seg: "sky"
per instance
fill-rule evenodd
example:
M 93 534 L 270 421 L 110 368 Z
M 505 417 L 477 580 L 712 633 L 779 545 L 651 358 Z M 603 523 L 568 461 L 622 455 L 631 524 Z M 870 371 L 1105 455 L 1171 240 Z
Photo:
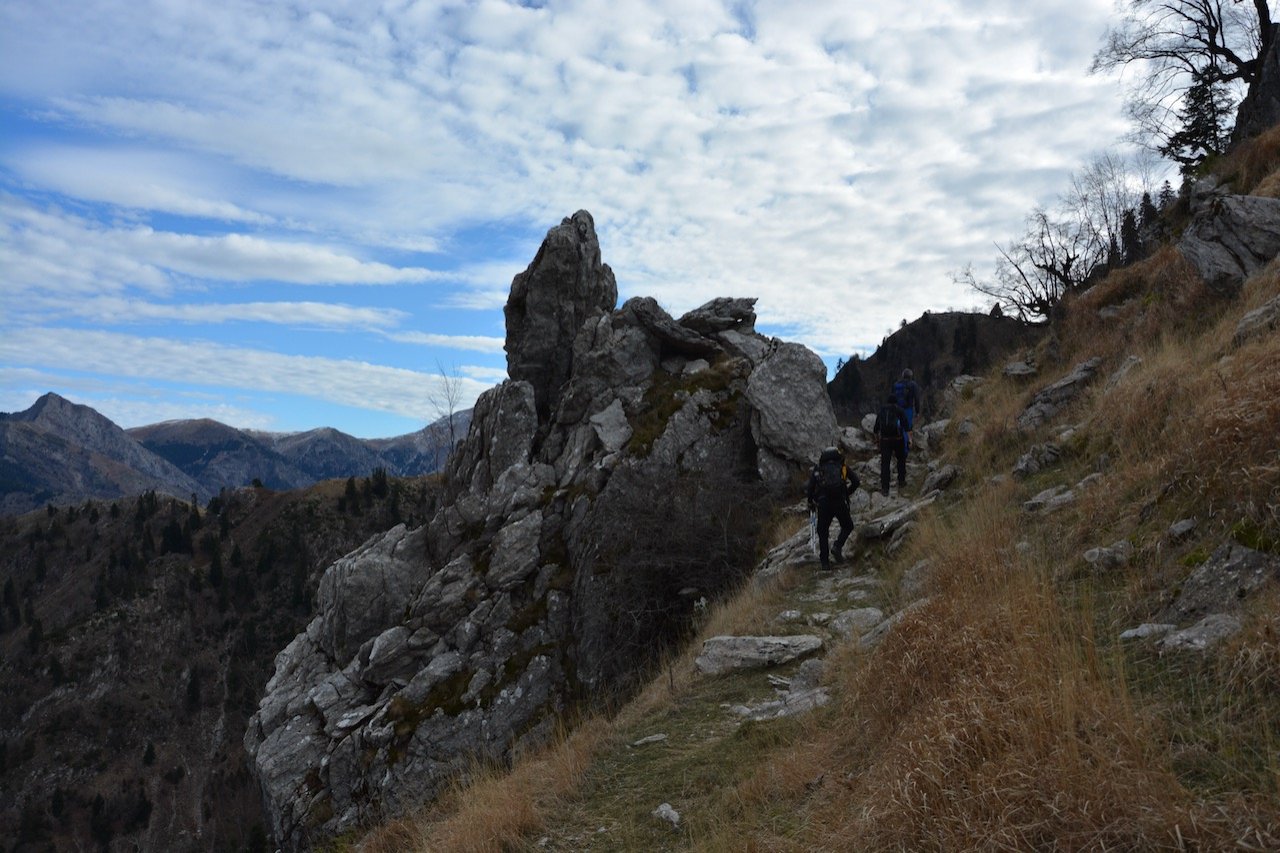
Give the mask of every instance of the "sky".
M 445 414 L 444 379 L 465 406 L 505 377 L 503 308 L 513 276 L 529 265 L 546 231 L 580 208 L 590 210 L 621 297 L 652 295 L 675 316 L 718 296 L 756 296 L 759 331 L 808 345 L 828 362 L 871 353 L 888 333 L 927 310 L 985 309 L 985 298 L 951 280 L 958 269 L 991 264 L 997 243 L 1018 234 L 1028 212 L 1065 192 L 1070 175 L 1126 133 L 1120 80 L 1087 72 L 1115 10 L 1110 0 L 789 0 L 650 0 L 287 2 L 283 0 L 6 0 L 0 4 L 0 411 L 22 411 L 48 390 L 93 407 L 125 427 L 179 418 L 211 418 L 239 427 L 278 431 L 333 427 L 363 438 L 409 433 Z

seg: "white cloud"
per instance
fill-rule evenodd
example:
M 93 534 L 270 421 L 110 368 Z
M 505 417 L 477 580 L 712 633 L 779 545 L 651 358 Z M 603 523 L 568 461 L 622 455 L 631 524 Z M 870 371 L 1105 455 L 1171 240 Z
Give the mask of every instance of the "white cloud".
M 15 329 L 0 339 L 0 361 L 15 365 L 35 365 L 47 369 L 70 370 L 118 376 L 299 395 L 333 403 L 418 418 L 432 410 L 432 397 L 442 380 L 438 375 L 344 359 L 291 355 L 198 341 L 135 337 L 114 333 L 63 328 Z M 462 377 L 458 384 L 461 407 L 470 407 L 489 384 Z
M 160 231 L 144 226 L 116 227 L 103 225 L 58 209 L 39 209 L 18 198 L 0 193 L 0 268 L 7 277 L 9 295 L 25 290 L 40 292 L 57 291 L 71 294 L 110 293 L 135 288 L 154 293 L 169 293 L 175 275 L 238 282 L 264 279 L 296 284 L 389 284 L 423 282 L 443 277 L 432 270 L 362 260 L 328 246 L 235 233 L 209 236 Z
M 390 332 L 386 334 L 389 339 L 401 343 L 429 346 L 494 354 L 503 353 L 505 339 L 501 337 L 484 336 L 451 335 L 408 331 L 403 332 Z
M 873 345 L 902 318 L 980 300 L 952 284 L 948 272 L 993 257 L 992 243 L 1016 234 L 1026 213 L 1064 190 L 1068 173 L 1124 131 L 1115 82 L 1083 75 L 1112 9 L 1111 0 L 921 0 L 912 4 L 851 4 L 843 0 L 720 2 L 713 0 L 552 0 L 535 9 L 507 1 L 289 5 L 245 0 L 214 4 L 86 2 L 72 21 L 52 4 L 15 0 L 0 6 L 0 93 L 40 107 L 49 129 L 73 128 L 84 143 L 0 146 L 0 157 L 23 179 L 68 197 L 154 211 L 224 220 L 228 234 L 94 222 L 0 198 L 0 262 L 14 291 L 125 296 L 170 293 L 179 277 L 296 283 L 432 282 L 432 304 L 496 311 L 532 252 L 454 239 L 463 232 L 545 229 L 580 207 L 592 210 L 623 297 L 650 293 L 677 313 L 719 295 L 757 296 L 761 321 L 834 355 Z M 451 253 L 441 272 L 389 263 L 376 249 Z M 409 337 L 425 345 L 475 338 L 476 351 L 494 352 L 495 339 L 424 327 Z M 260 234 L 251 225 L 264 225 L 303 239 Z
M 280 301 L 274 302 L 165 304 L 112 296 L 103 296 L 71 301 L 60 300 L 53 304 L 40 306 L 46 316 L 59 315 L 93 319 L 104 325 L 165 322 L 197 324 L 214 324 L 238 322 L 266 323 L 301 328 L 340 330 L 379 330 L 395 327 L 408 315 L 402 311 L 331 303 Z

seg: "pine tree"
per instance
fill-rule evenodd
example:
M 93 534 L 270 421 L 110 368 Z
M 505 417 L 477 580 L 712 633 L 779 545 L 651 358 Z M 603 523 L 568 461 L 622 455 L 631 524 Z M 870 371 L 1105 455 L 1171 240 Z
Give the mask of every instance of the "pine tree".
M 1134 211 L 1130 209 L 1125 211 L 1121 225 L 1122 261 L 1124 265 L 1133 264 L 1142 258 L 1143 254 L 1142 240 L 1140 236 Z
M 1159 219 L 1159 211 L 1153 202 L 1149 192 L 1144 192 L 1141 199 L 1138 225 L 1141 229 L 1145 230 L 1155 225 Z M 1165 185 L 1168 186 L 1167 180 Z
M 1229 142 L 1232 119 L 1232 101 L 1217 69 L 1210 64 L 1196 73 L 1178 112 L 1179 130 L 1171 134 L 1159 150 L 1161 154 L 1180 164 L 1180 170 L 1183 175 L 1192 175 L 1205 159 L 1224 152 Z

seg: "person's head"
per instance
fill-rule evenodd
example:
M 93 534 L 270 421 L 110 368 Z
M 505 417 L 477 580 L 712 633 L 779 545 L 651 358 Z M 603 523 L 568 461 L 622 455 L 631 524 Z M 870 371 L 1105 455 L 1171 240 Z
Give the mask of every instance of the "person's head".
M 885 398 L 885 403 L 897 404 L 897 397 L 893 392 L 889 392 Z
M 913 378 L 913 371 L 909 368 L 903 370 L 902 377 L 905 380 L 909 380 Z
M 843 458 L 841 452 L 837 447 L 832 446 L 824 449 L 820 456 L 819 462 L 841 461 Z

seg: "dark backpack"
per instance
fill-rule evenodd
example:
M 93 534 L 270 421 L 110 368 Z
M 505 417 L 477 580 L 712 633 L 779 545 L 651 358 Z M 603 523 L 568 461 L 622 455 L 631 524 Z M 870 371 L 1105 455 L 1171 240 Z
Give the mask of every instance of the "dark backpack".
M 881 408 L 877 417 L 881 440 L 895 440 L 901 437 L 900 410 L 892 404 L 885 403 Z
M 844 474 L 844 466 L 839 458 L 820 461 L 818 467 L 818 486 L 822 493 L 833 496 L 843 497 L 845 493 L 846 480 Z

